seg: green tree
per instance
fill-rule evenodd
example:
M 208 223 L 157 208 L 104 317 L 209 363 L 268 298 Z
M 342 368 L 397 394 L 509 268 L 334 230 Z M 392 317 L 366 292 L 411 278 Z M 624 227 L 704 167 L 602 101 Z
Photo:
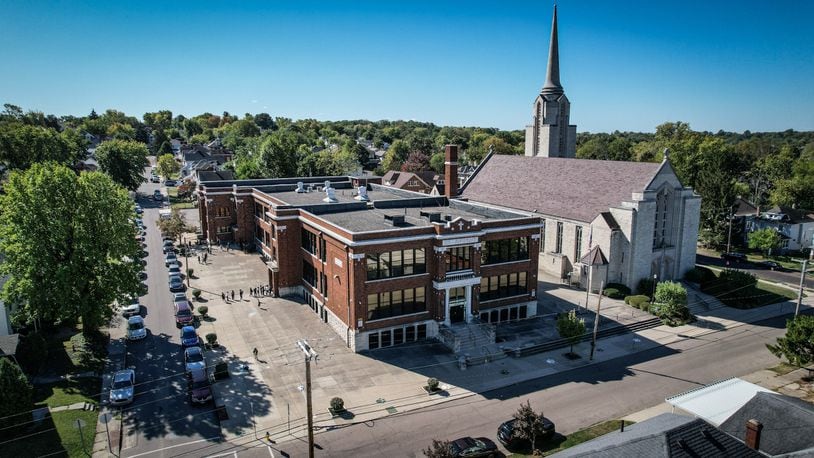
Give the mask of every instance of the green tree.
M 31 412 L 33 405 L 33 387 L 28 381 L 21 369 L 8 358 L 0 358 L 0 437 L 11 437 L 17 428 L 11 428 L 15 425 L 23 426 L 32 419 Z
M 156 153 L 157 156 L 170 155 L 174 154 L 173 153 L 172 146 L 171 146 L 169 141 L 163 141 L 160 145 Z
M 71 322 L 81 319 L 85 333 L 92 333 L 113 314 L 111 304 L 116 300 L 138 291 L 140 265 L 133 262 L 139 250 L 132 223 L 133 205 L 125 190 L 101 172 L 89 172 L 78 175 L 66 167 L 51 163 L 34 165 L 26 172 L 12 172 L 5 184 L 5 195 L 0 197 L 0 250 L 5 256 L 5 262 L 0 265 L 0 275 L 10 276 L 2 291 L 3 301 L 17 306 L 16 321 L 26 323 L 42 320 L 46 322 Z
M 559 314 L 557 318 L 557 331 L 561 338 L 567 339 L 570 345 L 569 353 L 573 354 L 573 347 L 585 333 L 585 326 L 584 319 L 577 317 L 576 310 L 571 310 L 571 311 Z
M 757 249 L 762 251 L 766 255 L 770 254 L 771 250 L 779 247 L 782 241 L 780 234 L 775 229 L 769 228 L 764 228 L 750 233 L 748 236 L 748 245 L 750 249 Z
M 434 171 L 438 173 L 444 173 L 445 154 L 442 152 L 434 154 L 430 157 L 429 165 L 430 163 L 430 168 Z
M 537 450 L 536 441 L 538 437 L 542 437 L 545 433 L 544 426 L 544 417 L 542 412 L 536 413 L 530 406 L 530 401 L 525 404 L 521 404 L 517 412 L 513 413 L 514 423 L 513 433 L 516 438 L 527 441 L 531 444 L 532 451 Z
M 10 169 L 25 169 L 38 162 L 53 161 L 67 165 L 73 165 L 79 158 L 75 149 L 55 130 L 47 128 L 16 123 L 0 124 L 0 163 Z
M 167 179 L 172 177 L 180 171 L 180 165 L 174 158 L 171 154 L 164 154 L 159 157 L 157 161 L 156 169 L 158 174 Z
M 264 130 L 270 130 L 274 128 L 274 122 L 271 116 L 267 113 L 259 113 L 254 116 L 254 121 L 257 126 Z
M 691 315 L 687 303 L 687 294 L 686 290 L 680 283 L 671 281 L 662 281 L 657 284 L 653 306 L 650 310 L 667 324 L 673 326 L 683 324 L 691 320 Z
M 410 150 L 407 144 L 401 140 L 396 140 L 389 147 L 382 161 L 382 166 L 384 170 L 400 170 L 403 163 L 407 160 Z
M 297 170 L 297 159 L 299 147 L 302 143 L 295 132 L 288 130 L 279 130 L 268 135 L 267 133 L 259 145 L 259 164 L 264 177 L 273 178 L 294 176 Z
M 430 446 L 422 451 L 425 456 L 429 458 L 455 458 L 455 456 L 452 452 L 451 443 L 448 441 L 433 439 L 433 440 Z
M 140 185 L 145 182 L 144 169 L 149 163 L 147 157 L 150 153 L 144 144 L 131 140 L 110 140 L 102 143 L 96 149 L 96 158 L 101 170 L 126 189 L 133 191 L 137 190 Z
M 687 291 L 680 283 L 672 281 L 662 281 L 657 284 L 654 300 L 655 303 L 670 304 L 678 304 L 687 305 Z
M 181 241 L 181 236 L 185 233 L 198 231 L 196 227 L 188 224 L 184 215 L 177 209 L 172 209 L 171 216 L 169 219 L 159 220 L 158 225 L 162 235 Z
M 785 357 L 790 363 L 799 367 L 806 366 L 814 362 L 814 317 L 806 315 L 798 315 L 797 317 L 787 320 L 785 336 L 777 338 L 777 341 L 775 345 L 766 344 L 769 351 L 779 358 Z

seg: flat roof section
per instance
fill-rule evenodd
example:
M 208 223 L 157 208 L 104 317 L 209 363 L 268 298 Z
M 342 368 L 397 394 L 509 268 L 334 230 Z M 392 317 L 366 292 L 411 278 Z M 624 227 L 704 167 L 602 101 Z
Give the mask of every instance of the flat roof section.
M 445 222 L 447 217 L 453 220 L 459 217 L 468 220 L 493 221 L 528 217 L 522 214 L 494 213 L 487 211 L 480 212 L 454 206 L 428 206 L 424 207 L 372 208 L 317 215 L 321 218 L 349 232 L 364 232 L 425 227 L 429 227 L 433 224 L 427 216 L 421 216 L 422 212 L 440 214 L 441 222 Z M 395 225 L 386 216 L 403 216 L 403 224 Z
M 268 192 L 258 188 L 258 190 L 269 196 L 280 200 L 292 206 L 300 206 L 328 203 L 323 200 L 327 196 L 324 190 L 319 190 L 315 189 L 309 192 L 301 193 L 295 191 L 296 186 L 292 186 L 291 190 L 285 191 L 278 191 Z M 354 198 L 359 193 L 356 189 L 349 187 L 337 187 L 333 193 L 338 203 L 345 203 L 362 202 Z M 403 197 L 381 190 L 368 191 L 368 198 L 370 201 L 393 200 L 404 199 Z

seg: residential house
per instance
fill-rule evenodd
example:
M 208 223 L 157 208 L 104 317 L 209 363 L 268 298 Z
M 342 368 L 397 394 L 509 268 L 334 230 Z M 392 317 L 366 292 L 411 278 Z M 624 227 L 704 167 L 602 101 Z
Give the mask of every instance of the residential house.
M 749 233 L 767 228 L 777 231 L 781 238 L 780 252 L 805 252 L 809 254 L 814 251 L 814 210 L 797 209 L 792 207 L 776 206 L 766 210 L 756 208 L 748 214 L 743 215 L 743 222 L 747 239 Z

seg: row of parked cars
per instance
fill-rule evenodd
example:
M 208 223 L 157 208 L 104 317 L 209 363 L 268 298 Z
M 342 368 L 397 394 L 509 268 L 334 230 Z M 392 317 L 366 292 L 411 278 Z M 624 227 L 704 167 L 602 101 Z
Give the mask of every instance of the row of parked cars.
M 735 252 L 726 252 L 721 254 L 721 259 L 725 261 L 729 264 L 730 262 L 735 263 L 742 263 L 747 264 L 751 262 L 749 260 L 746 254 Z M 769 260 L 765 260 L 756 263 L 757 266 L 765 268 L 772 270 L 780 271 L 784 271 L 785 269 L 782 265 L 774 261 Z
M 491 440 L 484 437 L 472 438 L 474 437 L 464 437 L 450 441 L 450 456 L 457 458 L 468 458 L 493 457 L 498 456 L 498 446 Z M 530 450 L 532 444 L 527 439 L 522 439 L 517 435 L 516 428 L 516 419 L 511 419 L 501 424 L 497 431 L 497 438 L 507 449 L 516 451 L 525 450 Z M 543 417 L 542 422 L 541 434 L 535 438 L 537 444 L 550 439 L 555 435 L 555 424 L 547 418 Z

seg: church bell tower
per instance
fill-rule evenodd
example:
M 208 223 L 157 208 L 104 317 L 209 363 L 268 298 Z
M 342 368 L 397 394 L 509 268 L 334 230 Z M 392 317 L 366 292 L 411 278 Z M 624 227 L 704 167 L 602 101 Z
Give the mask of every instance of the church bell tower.
M 569 125 L 570 115 L 570 103 L 560 82 L 559 67 L 557 20 L 557 10 L 555 4 L 553 15 L 546 79 L 545 83 L 540 93 L 534 101 L 531 125 L 526 126 L 525 143 L 525 156 L 553 157 L 574 158 L 576 150 L 576 125 Z

